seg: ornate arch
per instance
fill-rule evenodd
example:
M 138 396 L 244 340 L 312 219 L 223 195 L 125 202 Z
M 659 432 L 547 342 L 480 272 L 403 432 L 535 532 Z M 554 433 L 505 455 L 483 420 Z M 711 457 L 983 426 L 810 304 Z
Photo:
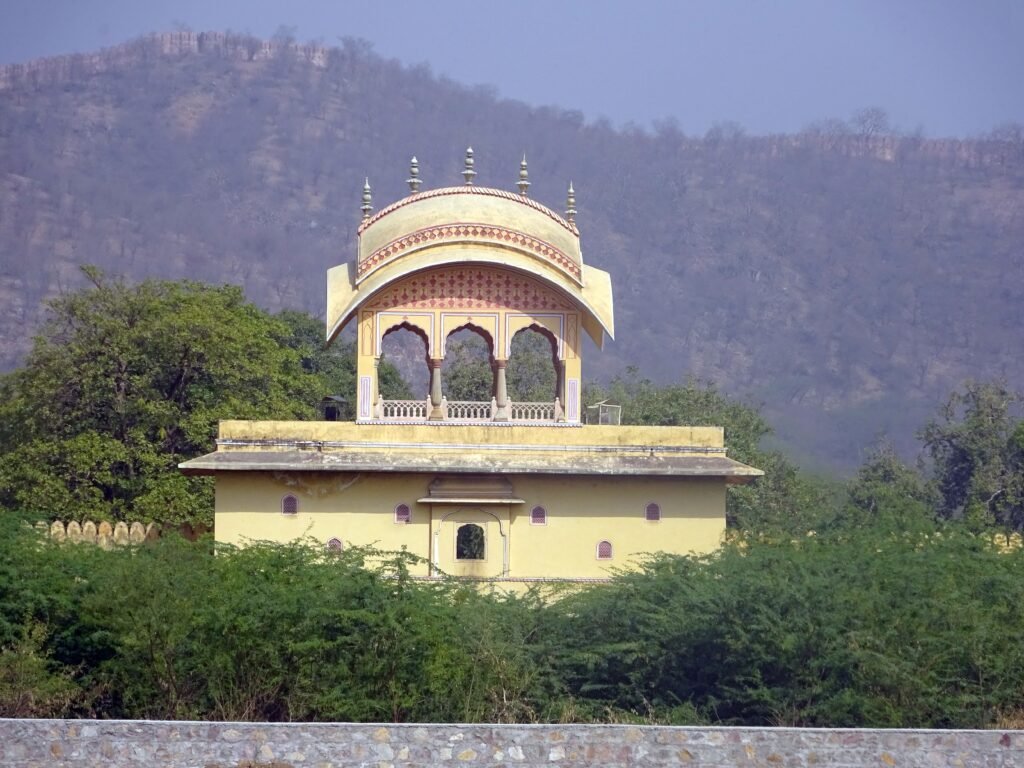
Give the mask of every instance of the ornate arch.
M 376 357 L 380 357 L 384 338 L 399 330 L 407 330 L 412 332 L 424 342 L 425 350 L 425 357 L 428 361 L 434 352 L 434 324 L 432 315 L 412 315 L 405 313 L 384 313 L 376 313 L 375 320 L 377 326 L 374 353 Z

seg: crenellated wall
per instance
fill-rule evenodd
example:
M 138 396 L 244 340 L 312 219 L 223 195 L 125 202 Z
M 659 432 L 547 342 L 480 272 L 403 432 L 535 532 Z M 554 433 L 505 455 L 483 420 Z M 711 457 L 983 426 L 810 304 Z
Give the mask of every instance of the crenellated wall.
M 699 766 L 709 768 L 808 766 L 934 768 L 938 766 L 1009 768 L 1024 765 L 1024 731 L 983 731 L 595 726 L 303 724 L 117 721 L 0 720 L 0 763 L 4 768 L 106 766 L 113 768 L 155 768 L 159 766 L 194 766 L 206 768 L 350 768 L 368 766 L 378 768 L 519 766 L 523 768 L 662 766 Z

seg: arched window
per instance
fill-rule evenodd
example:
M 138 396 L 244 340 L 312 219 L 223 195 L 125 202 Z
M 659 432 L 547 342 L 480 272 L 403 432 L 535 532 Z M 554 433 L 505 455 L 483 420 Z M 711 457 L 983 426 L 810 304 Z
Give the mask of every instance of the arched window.
M 456 542 L 456 560 L 485 560 L 485 538 L 484 529 L 480 525 L 469 523 L 458 527 Z
M 342 552 L 343 548 L 343 542 L 338 538 L 334 537 L 329 540 L 326 545 L 327 551 L 332 554 L 337 554 Z
M 541 506 L 535 506 L 531 512 L 531 525 L 546 525 L 547 519 L 547 514 L 545 508 Z
M 603 540 L 597 544 L 596 557 L 600 560 L 611 560 L 613 556 L 613 551 L 611 541 Z
M 397 524 L 407 524 L 411 522 L 411 512 L 409 506 L 405 504 L 400 504 L 396 506 L 394 513 L 394 522 Z
M 660 507 L 657 503 L 651 502 L 645 507 L 645 519 L 649 522 L 659 522 L 661 519 L 661 511 Z
M 281 501 L 281 513 L 287 515 L 295 515 L 298 511 L 298 501 L 297 497 L 291 494 L 286 494 Z

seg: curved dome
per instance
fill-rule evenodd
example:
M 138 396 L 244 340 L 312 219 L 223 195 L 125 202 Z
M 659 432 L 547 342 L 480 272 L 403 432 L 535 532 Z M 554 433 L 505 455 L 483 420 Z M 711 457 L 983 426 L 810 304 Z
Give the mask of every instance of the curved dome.
M 467 185 L 430 190 L 408 196 L 375 214 L 360 225 L 357 261 L 338 266 L 328 271 L 327 340 L 332 339 L 349 321 L 358 309 L 378 291 L 415 272 L 453 264 L 485 264 L 508 268 L 534 276 L 565 295 L 580 309 L 585 330 L 600 348 L 605 333 L 614 338 L 613 305 L 609 273 L 584 265 L 577 226 L 548 208 L 524 196 L 502 190 Z

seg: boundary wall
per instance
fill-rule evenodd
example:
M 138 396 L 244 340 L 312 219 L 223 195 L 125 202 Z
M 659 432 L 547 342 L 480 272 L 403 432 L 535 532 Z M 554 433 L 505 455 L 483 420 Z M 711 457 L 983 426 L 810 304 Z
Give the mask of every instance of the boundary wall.
M 413 768 L 584 767 L 619 768 L 676 766 L 778 768 L 785 766 L 851 768 L 866 766 L 918 768 L 954 767 L 1017 768 L 1024 765 L 1024 731 L 908 730 L 629 726 L 623 725 L 482 725 L 254 723 L 155 721 L 0 719 L 0 764 L 5 768 L 107 766 L 114 768 L 151 768 L 162 766 L 209 768 Z

